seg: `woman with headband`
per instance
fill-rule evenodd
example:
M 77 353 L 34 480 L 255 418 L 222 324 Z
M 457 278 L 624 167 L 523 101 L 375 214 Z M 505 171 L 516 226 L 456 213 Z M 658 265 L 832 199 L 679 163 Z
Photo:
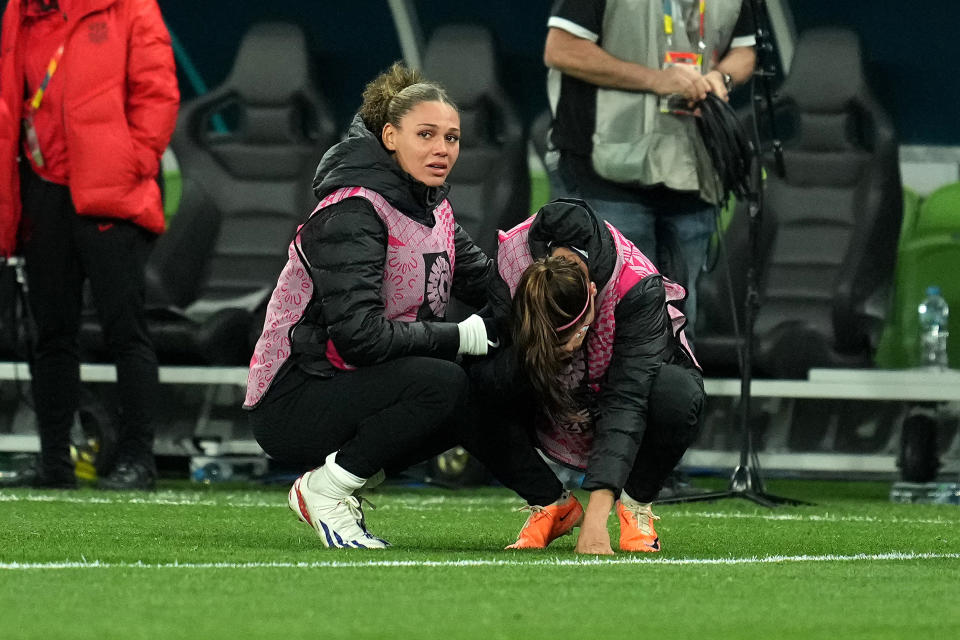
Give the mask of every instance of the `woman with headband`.
M 661 550 L 651 505 L 664 481 L 698 434 L 704 395 L 701 372 L 684 335 L 685 316 L 673 305 L 684 298 L 684 289 L 660 275 L 648 259 L 615 228 L 601 220 L 583 200 L 559 200 L 546 204 L 535 217 L 500 235 L 498 266 L 500 278 L 493 296 L 501 318 L 509 318 L 513 346 L 475 368 L 474 378 L 499 398 L 496 417 L 488 416 L 483 443 L 466 443 L 500 480 L 528 501 L 530 513 L 516 542 L 507 548 L 542 548 L 583 521 L 575 550 L 580 553 L 613 554 L 606 522 L 614 505 L 620 521 L 620 550 L 654 552 Z M 566 491 L 543 457 L 567 467 L 586 471 L 582 487 L 591 493 L 585 512 L 577 499 Z M 508 398 L 507 386 L 516 391 Z

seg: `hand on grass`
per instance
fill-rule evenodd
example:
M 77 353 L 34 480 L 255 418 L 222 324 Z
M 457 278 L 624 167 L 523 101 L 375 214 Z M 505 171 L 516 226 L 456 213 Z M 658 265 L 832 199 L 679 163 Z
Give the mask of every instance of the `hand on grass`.
M 613 492 L 607 489 L 600 489 L 592 492 L 588 501 L 575 550 L 579 554 L 602 555 L 614 555 L 610 542 L 609 533 L 607 529 L 607 520 L 614 501 Z
M 575 548 L 575 553 L 581 554 L 598 555 L 614 555 L 611 545 L 609 534 L 605 526 L 597 528 L 592 528 L 582 527 Z

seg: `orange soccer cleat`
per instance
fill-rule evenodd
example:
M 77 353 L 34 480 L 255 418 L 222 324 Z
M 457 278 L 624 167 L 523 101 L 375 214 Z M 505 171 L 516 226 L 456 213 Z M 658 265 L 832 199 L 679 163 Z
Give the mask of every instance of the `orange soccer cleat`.
M 516 542 L 506 547 L 506 549 L 541 549 L 546 547 L 557 538 L 570 533 L 574 527 L 580 525 L 583 515 L 583 509 L 577 498 L 566 491 L 561 499 L 554 503 L 545 507 L 533 505 L 522 508 L 531 512 L 519 534 Z
M 619 546 L 622 551 L 633 552 L 659 552 L 661 548 L 658 535 L 654 528 L 654 521 L 661 519 L 652 513 L 652 503 L 638 503 L 630 500 L 626 505 L 621 499 L 617 503 L 617 512 L 620 524 L 620 537 Z

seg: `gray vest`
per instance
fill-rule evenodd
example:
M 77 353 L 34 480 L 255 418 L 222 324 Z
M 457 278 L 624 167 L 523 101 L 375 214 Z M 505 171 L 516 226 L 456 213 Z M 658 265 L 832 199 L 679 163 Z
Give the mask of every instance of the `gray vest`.
M 598 87 L 596 101 L 596 127 L 593 136 L 592 162 L 596 172 L 605 179 L 629 185 L 648 186 L 663 184 L 672 189 L 684 191 L 699 191 L 701 199 L 717 204 L 721 196 L 714 169 L 699 134 L 693 117 L 661 113 L 658 96 L 650 92 L 637 92 Z M 660 70 L 667 49 L 663 17 L 663 0 L 607 0 L 601 42 L 603 49 L 615 57 Z M 728 48 L 741 6 L 741 0 L 706 0 L 704 66 L 707 71 L 716 64 L 718 56 Z M 697 52 L 697 42 L 689 37 L 685 28 L 675 26 L 670 50 Z M 699 21 L 699 13 L 694 12 L 693 21 Z M 691 23 L 691 31 L 695 34 L 696 25 Z

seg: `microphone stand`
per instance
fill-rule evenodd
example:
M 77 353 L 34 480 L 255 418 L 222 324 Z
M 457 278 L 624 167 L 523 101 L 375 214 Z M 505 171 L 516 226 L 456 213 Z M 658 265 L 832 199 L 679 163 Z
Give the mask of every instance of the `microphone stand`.
M 782 144 L 777 134 L 770 81 L 776 74 L 772 61 L 773 45 L 766 20 L 766 9 L 763 0 L 749 0 L 753 13 L 756 35 L 757 67 L 751 83 L 751 100 L 753 112 L 753 176 L 751 192 L 748 197 L 749 224 L 748 229 L 748 246 L 750 261 L 746 277 L 746 293 L 744 303 L 744 333 L 741 352 L 741 382 L 739 417 L 742 438 L 739 463 L 733 472 L 727 489 L 723 491 L 679 495 L 655 501 L 659 504 L 670 504 L 716 500 L 726 498 L 742 498 L 771 509 L 782 504 L 800 505 L 808 503 L 767 493 L 760 473 L 760 466 L 750 422 L 752 367 L 755 317 L 759 308 L 759 231 L 763 210 L 762 155 L 759 132 L 759 103 L 762 99 L 766 104 L 776 171 L 781 177 L 785 176 Z M 763 97 L 757 95 L 757 84 L 762 84 Z

